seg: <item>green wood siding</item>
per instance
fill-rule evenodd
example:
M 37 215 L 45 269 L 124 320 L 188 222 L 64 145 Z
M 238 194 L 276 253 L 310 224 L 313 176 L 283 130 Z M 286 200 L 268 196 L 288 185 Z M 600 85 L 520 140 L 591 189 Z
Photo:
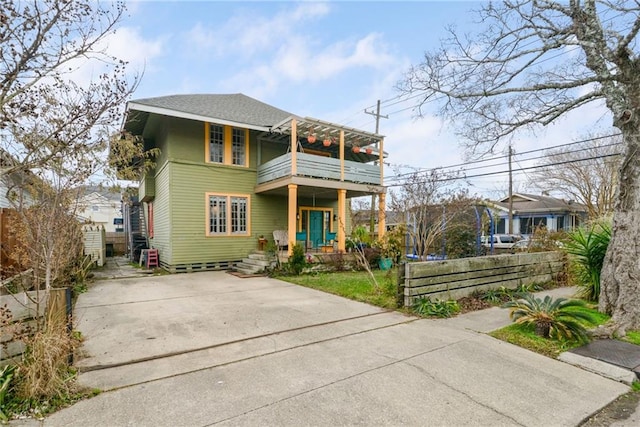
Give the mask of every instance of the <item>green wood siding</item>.
M 149 172 L 143 179 L 140 183 L 139 188 L 139 200 L 145 202 L 153 200 L 155 196 L 155 179 L 154 172 Z
M 156 196 L 153 202 L 154 237 L 150 239 L 150 245 L 159 250 L 159 256 L 162 263 L 172 264 L 171 228 L 170 199 L 170 183 L 171 179 L 170 174 L 171 169 L 170 164 L 165 164 L 162 168 L 158 169 L 158 173 L 155 178 L 157 191 Z M 147 210 L 144 215 L 148 214 Z M 149 218 L 146 219 L 148 224 Z
M 178 159 L 193 162 L 204 163 L 205 151 L 205 124 L 201 122 L 177 118 L 167 118 L 168 128 L 167 138 L 168 144 L 168 150 L 167 152 L 169 159 Z
M 150 241 L 152 247 L 159 249 L 161 263 L 166 266 L 175 266 L 235 261 L 240 260 L 257 248 L 257 237 L 262 234 L 271 241 L 273 231 L 287 228 L 288 202 L 285 196 L 254 195 L 257 178 L 257 132 L 251 131 L 249 135 L 249 168 L 205 162 L 205 123 L 176 118 L 164 118 L 153 135 L 155 144 L 161 151 L 154 171 L 150 172 L 152 178 L 144 181 L 140 193 L 149 195 L 149 184 L 155 181 L 154 218 L 154 236 Z M 250 199 L 249 236 L 207 236 L 206 214 L 208 207 L 207 193 L 227 195 L 247 195 Z M 300 199 L 297 205 L 331 208 L 337 214 L 337 200 L 314 199 Z M 262 161 L 286 152 L 286 147 L 263 143 Z M 347 234 L 350 229 L 350 222 L 347 217 Z M 333 229 L 337 232 L 337 222 L 333 222 Z

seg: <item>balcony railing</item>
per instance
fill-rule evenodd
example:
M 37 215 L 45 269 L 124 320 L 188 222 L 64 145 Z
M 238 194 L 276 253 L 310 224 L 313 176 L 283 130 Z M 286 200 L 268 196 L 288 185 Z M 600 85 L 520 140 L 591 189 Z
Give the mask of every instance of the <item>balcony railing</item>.
M 297 176 L 301 176 L 339 181 L 341 173 L 340 160 L 338 159 L 302 153 L 297 153 Z M 368 164 L 351 161 L 344 161 L 344 181 L 349 182 L 367 184 L 380 185 L 380 167 Z M 285 177 L 291 176 L 291 163 L 292 165 L 291 153 L 287 153 L 258 166 L 257 183 L 261 184 Z

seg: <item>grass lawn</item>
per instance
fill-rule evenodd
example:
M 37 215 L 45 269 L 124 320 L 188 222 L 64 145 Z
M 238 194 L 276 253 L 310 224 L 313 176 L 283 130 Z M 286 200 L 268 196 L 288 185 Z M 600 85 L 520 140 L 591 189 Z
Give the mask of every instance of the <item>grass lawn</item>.
M 339 272 L 308 274 L 297 276 L 278 276 L 277 278 L 281 280 L 349 298 L 358 301 L 364 302 L 384 308 L 396 309 L 396 291 L 397 273 L 395 267 L 387 271 L 374 270 L 373 273 L 380 288 L 376 290 L 368 273 L 364 271 L 350 272 Z
M 513 324 L 490 333 L 491 336 L 499 339 L 547 356 L 555 358 L 561 353 L 570 349 L 582 345 L 575 341 L 562 341 L 541 337 L 535 334 L 534 327 L 526 325 L 518 324 Z M 595 322 L 591 323 L 581 322 L 588 328 L 594 327 L 605 323 L 609 320 L 609 316 L 599 312 L 593 308 L 576 308 L 573 310 L 582 310 L 590 312 L 594 318 Z

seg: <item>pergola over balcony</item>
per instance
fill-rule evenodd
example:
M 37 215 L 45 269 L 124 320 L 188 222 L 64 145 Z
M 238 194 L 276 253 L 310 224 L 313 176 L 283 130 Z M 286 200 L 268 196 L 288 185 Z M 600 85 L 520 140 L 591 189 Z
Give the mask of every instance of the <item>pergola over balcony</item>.
M 256 193 L 287 195 L 289 200 L 288 231 L 290 236 L 296 232 L 296 205 L 298 196 L 307 194 L 320 195 L 330 198 L 332 191 L 338 202 L 338 222 L 343 225 L 338 228 L 338 250 L 344 250 L 345 201 L 347 197 L 356 197 L 369 194 L 379 194 L 380 213 L 385 211 L 384 164 L 384 136 L 308 117 L 302 118 L 291 116 L 259 136 L 259 141 L 288 144 L 287 153 L 263 163 L 259 157 Z M 385 230 L 384 217 L 379 220 L 379 235 L 383 235 Z M 323 157 L 325 153 L 330 153 L 331 157 Z
M 385 136 L 308 117 L 302 118 L 292 116 L 280 123 L 272 127 L 270 135 L 275 139 L 279 139 L 284 135 L 289 136 L 295 132 L 299 142 L 305 144 L 309 144 L 309 138 L 315 136 L 316 140 L 314 145 L 323 144 L 328 139 L 331 143 L 332 151 L 337 155 L 340 148 L 340 135 L 344 134 L 344 146 L 346 149 L 361 148 L 360 153 L 366 153 L 366 148 L 370 147 L 373 151 L 367 155 L 378 157 L 382 152 L 382 144 Z M 369 160 L 375 160 L 372 156 Z M 269 135 L 265 138 L 269 140 Z

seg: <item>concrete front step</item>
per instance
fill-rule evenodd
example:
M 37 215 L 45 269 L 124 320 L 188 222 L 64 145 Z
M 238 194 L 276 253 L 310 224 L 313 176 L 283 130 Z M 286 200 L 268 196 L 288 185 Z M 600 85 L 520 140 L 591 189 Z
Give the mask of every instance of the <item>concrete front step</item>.
M 238 267 L 237 266 L 233 268 L 233 270 L 244 275 L 250 276 L 253 275 L 260 274 L 262 271 L 263 270 L 249 269 Z
M 248 258 L 243 258 L 242 263 L 249 265 L 253 265 L 263 267 L 263 268 L 268 266 L 272 263 L 271 262 L 270 260 L 256 259 L 250 257 Z
M 234 266 L 234 270 L 239 272 L 243 274 L 255 274 L 263 272 L 266 268 L 263 266 L 259 266 L 251 264 L 248 264 L 244 262 L 240 262 Z
M 268 253 L 257 251 L 259 252 L 252 253 L 248 255 L 248 258 L 253 260 L 260 261 L 269 262 L 274 259 L 274 256 L 267 254 Z

